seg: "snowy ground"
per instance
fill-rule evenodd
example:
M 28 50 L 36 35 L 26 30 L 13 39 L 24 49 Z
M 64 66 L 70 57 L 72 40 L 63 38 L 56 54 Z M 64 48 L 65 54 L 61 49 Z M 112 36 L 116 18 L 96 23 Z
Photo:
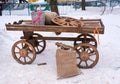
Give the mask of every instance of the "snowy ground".
M 18 41 L 20 37 L 22 34 L 22 32 L 19 32 L 7 31 L 5 27 L 5 23 L 17 21 L 23 19 L 31 19 L 31 17 L 29 16 L 4 16 L 0 17 L 0 84 L 120 84 L 120 80 L 119 82 L 120 76 L 120 50 L 120 42 L 119 44 L 120 38 L 120 23 L 119 25 L 120 19 L 120 14 L 117 14 L 117 10 L 115 11 L 111 14 L 107 13 L 101 16 L 100 17 L 100 13 L 93 11 L 95 12 L 91 12 L 88 8 L 87 11 L 81 11 L 79 10 L 65 15 L 70 16 L 76 18 L 80 18 L 82 15 L 84 19 L 85 18 L 101 18 L 105 26 L 105 33 L 102 35 L 100 35 L 100 44 L 97 49 L 98 49 L 100 56 L 99 61 L 95 67 L 91 69 L 79 69 L 81 70 L 83 74 L 79 75 L 74 77 L 57 80 L 56 61 L 56 60 L 55 56 L 57 47 L 55 45 L 55 41 L 47 41 L 47 45 L 45 51 L 40 54 L 37 55 L 37 57 L 33 63 L 29 65 L 22 65 L 16 62 L 13 58 L 11 52 L 12 45 L 17 41 Z M 67 33 L 63 33 L 59 36 L 74 36 L 78 34 Z M 43 35 L 56 36 L 55 34 L 51 32 L 52 33 L 42 33 Z M 38 67 L 37 63 L 42 63 L 46 61 L 47 65 L 39 66 Z M 62 43 L 67 43 L 71 45 L 72 45 L 72 42 L 65 42 L 65 41 Z

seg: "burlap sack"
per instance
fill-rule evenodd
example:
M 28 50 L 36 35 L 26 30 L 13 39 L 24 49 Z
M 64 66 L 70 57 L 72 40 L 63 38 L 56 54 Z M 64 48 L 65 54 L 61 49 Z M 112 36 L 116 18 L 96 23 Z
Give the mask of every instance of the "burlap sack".
M 40 25 L 45 25 L 45 15 L 43 11 L 40 18 Z M 37 12 L 34 11 L 32 12 L 31 13 L 32 22 L 35 18 L 36 16 L 37 18 Z M 38 22 L 37 22 L 33 25 L 38 25 Z
M 45 24 L 48 25 L 53 25 L 54 23 L 52 21 L 53 18 L 59 15 L 55 12 L 45 12 Z
M 71 50 L 69 50 L 57 49 L 56 54 L 56 58 L 57 72 L 58 78 L 64 78 L 74 76 L 80 74 L 79 70 L 77 66 L 76 59 L 76 52 Z

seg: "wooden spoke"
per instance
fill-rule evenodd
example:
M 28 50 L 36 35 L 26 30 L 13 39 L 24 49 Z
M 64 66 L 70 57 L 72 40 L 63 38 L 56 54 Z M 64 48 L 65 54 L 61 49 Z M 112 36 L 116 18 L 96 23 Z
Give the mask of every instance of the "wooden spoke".
M 93 53 L 89 53 L 89 56 L 94 56 L 95 54 L 95 52 L 91 52 Z
M 93 62 L 94 62 L 94 60 L 90 58 L 88 59 Z
M 19 52 L 15 52 L 13 53 L 20 54 L 20 52 Z
M 76 50 L 78 53 L 83 52 L 85 50 L 81 47 L 78 47 Z
M 17 45 L 16 47 L 20 50 L 20 49 Z
M 89 52 L 91 50 L 88 48 L 87 47 L 86 52 Z
M 85 61 L 86 67 L 88 67 L 88 65 L 87 61 Z
M 24 47 L 24 43 L 21 43 L 22 49 Z
M 42 41 L 42 40 L 38 42 L 40 43 L 44 41 Z
M 83 49 L 80 47 L 77 48 L 78 51 Z
M 20 60 L 22 56 L 21 55 L 18 59 Z
M 29 46 L 24 46 L 24 49 L 29 50 Z
M 81 59 L 78 65 L 81 65 L 82 61 Z
M 24 57 L 24 61 L 26 64 L 26 57 Z
M 36 47 L 38 51 L 40 50 L 38 49 L 40 48 Z
M 29 56 L 26 56 L 31 60 L 33 59 Z
M 28 54 L 32 54 L 32 50 L 29 49 L 28 52 Z
M 77 26 L 75 22 L 70 22 L 70 26 L 71 25 Z
M 43 48 L 45 46 L 43 45 L 39 45 L 41 44 L 37 45 Z

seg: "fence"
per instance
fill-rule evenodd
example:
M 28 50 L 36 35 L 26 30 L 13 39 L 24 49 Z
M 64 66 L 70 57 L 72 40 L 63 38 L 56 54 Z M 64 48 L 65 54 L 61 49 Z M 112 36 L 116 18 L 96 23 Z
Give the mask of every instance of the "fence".
M 2 10 L 2 15 L 30 15 L 30 12 L 34 10 L 37 4 L 38 6 L 38 4 L 22 3 L 18 4 L 20 3 L 13 3 L 11 4 L 3 4 L 2 6 L 3 12 Z M 50 9 L 50 7 L 48 3 L 44 3 L 46 4 L 40 4 L 42 12 L 43 11 L 49 11 Z
M 41 9 L 44 11 L 50 11 L 50 7 L 48 3 L 39 3 L 35 4 L 31 3 L 25 3 L 17 4 L 19 3 L 16 3 L 12 4 L 3 4 L 3 5 L 2 9 L 3 7 L 2 15 L 28 15 L 26 16 L 30 15 L 31 11 L 33 11 L 35 6 L 38 4 L 42 5 L 41 6 Z M 106 12 L 106 7 L 108 7 L 108 6 L 112 8 L 113 11 L 113 7 L 119 4 L 120 4 L 120 0 L 103 0 L 105 1 L 101 0 L 97 0 L 95 1 L 87 1 L 86 3 L 86 7 L 93 7 L 97 8 L 97 7 L 99 8 L 98 11 L 100 14 L 104 14 L 105 10 Z M 69 12 L 74 13 L 76 12 L 74 11 L 81 10 L 81 5 L 82 5 L 80 1 L 75 1 L 73 2 L 59 2 L 58 5 L 59 14 L 61 14 L 61 15 L 69 13 Z

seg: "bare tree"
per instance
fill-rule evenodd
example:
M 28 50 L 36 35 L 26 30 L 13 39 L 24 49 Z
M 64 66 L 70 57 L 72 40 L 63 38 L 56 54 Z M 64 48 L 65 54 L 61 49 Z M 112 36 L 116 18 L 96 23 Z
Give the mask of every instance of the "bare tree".
M 0 3 L 0 16 L 2 16 L 2 3 Z
M 0 16 L 2 16 L 3 5 L 6 3 L 6 0 L 0 0 Z
M 57 0 L 50 0 L 50 7 L 52 12 L 55 12 L 59 15 L 57 4 Z
M 82 10 L 85 10 L 85 0 L 82 0 Z

